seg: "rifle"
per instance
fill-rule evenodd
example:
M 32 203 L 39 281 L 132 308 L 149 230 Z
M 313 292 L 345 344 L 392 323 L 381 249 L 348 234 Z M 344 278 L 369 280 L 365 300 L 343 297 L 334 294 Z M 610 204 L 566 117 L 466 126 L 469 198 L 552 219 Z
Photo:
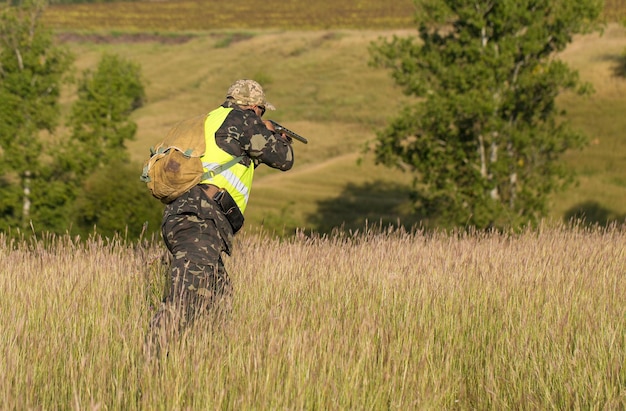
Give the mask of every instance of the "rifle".
M 276 122 L 272 120 L 269 120 L 273 125 L 277 133 L 282 133 L 289 137 L 297 140 L 307 145 L 308 141 L 307 139 L 292 131 L 288 129 Z

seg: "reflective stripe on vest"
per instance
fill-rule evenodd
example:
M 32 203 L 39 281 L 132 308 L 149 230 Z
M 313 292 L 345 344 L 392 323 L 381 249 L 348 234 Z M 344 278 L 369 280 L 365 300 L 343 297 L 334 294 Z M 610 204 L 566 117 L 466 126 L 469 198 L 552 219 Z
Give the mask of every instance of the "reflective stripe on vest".
M 239 163 L 233 165 L 217 174 L 211 172 L 232 160 L 236 157 L 219 148 L 215 140 L 215 133 L 223 123 L 232 108 L 220 107 L 210 112 L 205 121 L 205 132 L 206 148 L 205 153 L 201 158 L 202 163 L 205 171 L 205 178 L 199 184 L 212 184 L 218 187 L 226 189 L 231 195 L 243 214 L 247 205 L 252 183 L 254 171 L 254 165 L 253 161 L 248 167 Z

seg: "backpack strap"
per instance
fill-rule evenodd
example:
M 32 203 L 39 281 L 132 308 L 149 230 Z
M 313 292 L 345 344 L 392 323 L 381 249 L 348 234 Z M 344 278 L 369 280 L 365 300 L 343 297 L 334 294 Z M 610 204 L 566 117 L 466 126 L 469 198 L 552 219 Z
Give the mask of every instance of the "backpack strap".
M 202 180 L 203 180 L 214 177 L 214 176 L 219 174 L 235 165 L 236 164 L 243 159 L 243 156 L 239 156 L 232 159 L 226 163 L 218 166 L 216 168 L 203 173 Z

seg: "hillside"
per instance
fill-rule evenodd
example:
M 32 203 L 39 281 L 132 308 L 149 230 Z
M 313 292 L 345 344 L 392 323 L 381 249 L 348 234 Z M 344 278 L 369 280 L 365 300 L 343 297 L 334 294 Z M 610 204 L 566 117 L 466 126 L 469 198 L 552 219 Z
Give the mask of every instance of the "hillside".
M 380 36 L 405 35 L 414 32 L 407 30 L 276 30 L 214 31 L 163 35 L 130 33 L 87 34 L 81 39 L 74 36 L 67 43 L 77 55 L 76 68 L 80 70 L 94 66 L 102 52 L 115 52 L 142 64 L 147 87 L 148 104 L 134 114 L 134 119 L 139 125 L 137 140 L 128 145 L 134 160 L 143 161 L 149 147 L 162 137 L 175 122 L 192 115 L 208 111 L 222 101 L 228 85 L 236 78 L 253 77 L 266 86 L 268 98 L 279 109 L 270 116 L 310 140 L 308 145 L 296 144 L 296 164 L 293 170 L 282 175 L 272 170 L 259 168 L 247 214 L 247 228 L 253 229 L 263 224 L 273 229 L 313 228 L 326 230 L 343 223 L 346 228 L 360 228 L 365 221 L 401 222 L 408 225 L 416 222 L 405 214 L 411 176 L 374 165 L 372 158 L 361 154 L 364 146 L 407 99 L 394 85 L 387 72 L 367 66 L 369 44 Z M 596 93 L 590 98 L 563 96 L 561 101 L 575 125 L 591 135 L 592 145 L 583 152 L 568 154 L 568 161 L 580 173 L 580 185 L 554 197 L 551 216 L 559 220 L 583 208 L 599 221 L 623 217 L 626 213 L 626 168 L 624 158 L 626 139 L 622 131 L 626 124 L 621 115 L 626 108 L 622 97 L 626 89 L 626 80 L 618 72 L 621 62 L 621 54 L 626 47 L 626 34 L 621 26 L 609 25 L 603 36 L 594 35 L 577 38 L 562 57 L 580 71 L 582 77 L 595 85 Z M 73 98 L 68 94 L 66 104 Z
M 582 210 L 589 220 L 602 223 L 614 220 L 624 221 L 626 217 L 626 131 L 626 102 L 623 98 L 626 94 L 626 30 L 620 25 L 609 25 L 602 35 L 579 36 L 561 57 L 573 67 L 579 70 L 581 78 L 593 85 L 595 93 L 587 98 L 564 96 L 560 100 L 574 126 L 588 134 L 591 143 L 583 152 L 572 152 L 565 158 L 578 175 L 579 185 L 568 190 L 554 197 L 552 215 L 557 218 L 567 217 Z

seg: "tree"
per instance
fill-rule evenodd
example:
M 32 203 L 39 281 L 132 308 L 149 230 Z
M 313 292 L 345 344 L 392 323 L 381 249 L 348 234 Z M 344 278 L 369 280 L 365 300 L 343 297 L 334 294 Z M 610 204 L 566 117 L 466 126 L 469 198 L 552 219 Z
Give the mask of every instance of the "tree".
M 105 210 L 92 193 L 108 190 L 112 198 L 127 199 L 127 194 L 124 190 L 136 191 L 138 187 L 123 179 L 115 178 L 105 183 L 102 178 L 93 178 L 94 175 L 115 175 L 115 171 L 108 168 L 114 167 L 127 170 L 119 165 L 130 160 L 124 142 L 134 138 L 137 126 L 130 118 L 131 113 L 143 104 L 144 92 L 139 66 L 116 55 L 103 54 L 95 71 L 85 70 L 78 84 L 78 98 L 72 106 L 68 124 L 72 134 L 58 140 L 49 152 L 51 159 L 42 166 L 39 173 L 42 178 L 33 181 L 33 187 L 42 186 L 46 196 L 33 198 L 33 220 L 36 224 L 36 229 L 60 233 L 68 231 L 82 234 L 93 231 L 94 224 L 99 221 L 99 213 L 106 214 L 106 235 L 115 230 L 114 215 L 118 211 L 117 229 L 125 231 L 127 225 L 132 225 L 129 235 L 134 236 L 141 232 L 141 223 L 138 229 L 135 218 L 129 220 L 127 211 L 123 207 L 132 207 L 131 203 Z M 159 211 L 159 207 L 155 204 L 152 211 L 145 215 L 150 216 Z
M 45 153 L 42 132 L 53 132 L 59 117 L 59 104 L 60 86 L 72 61 L 72 56 L 66 49 L 54 45 L 51 33 L 42 26 L 40 20 L 46 2 L 38 0 L 27 0 L 14 6 L 3 5 L 0 12 L 0 229 L 5 230 L 11 227 L 27 227 L 31 218 L 31 198 L 46 195 L 40 192 L 32 192 L 32 181 L 40 177 L 40 171 Z
M 103 54 L 95 72 L 85 70 L 78 89 L 78 99 L 73 106 L 68 124 L 72 131 L 69 155 L 66 159 L 72 170 L 79 176 L 85 176 L 106 163 L 109 158 L 128 159 L 128 153 L 125 145 L 125 141 L 134 139 L 137 126 L 130 118 L 131 113 L 142 106 L 145 98 L 145 92 L 141 77 L 140 66 L 115 54 Z
M 119 172 L 125 172 L 124 179 L 130 175 L 126 167 L 121 167 L 118 162 L 128 162 L 129 157 L 125 145 L 126 141 L 134 138 L 137 126 L 130 118 L 131 112 L 142 106 L 145 95 L 139 66 L 116 55 L 104 54 L 95 72 L 85 71 L 78 85 L 78 99 L 72 107 L 68 124 L 72 134 L 68 137 L 57 137 L 53 132 L 61 117 L 59 106 L 60 86 L 73 61 L 71 54 L 65 49 L 54 44 L 52 34 L 41 23 L 41 17 L 46 5 L 45 0 L 28 0 L 15 6 L 2 6 L 0 13 L 0 230 L 7 231 L 12 228 L 33 226 L 36 232 L 44 231 L 58 233 L 71 231 L 72 223 L 81 231 L 94 221 L 106 221 L 106 229 L 110 231 L 115 229 L 113 221 L 118 220 L 118 230 L 125 230 L 127 225 L 133 224 L 131 235 L 137 234 L 137 216 L 130 218 L 128 212 L 118 207 L 113 209 L 119 214 L 116 220 L 113 211 L 108 210 L 105 218 L 99 218 L 93 192 L 101 194 L 103 189 L 99 184 L 103 180 L 92 176 L 120 176 L 107 168 L 114 161 Z M 127 207 L 144 210 L 150 221 L 160 207 L 148 197 L 144 199 L 129 199 L 124 190 L 133 191 L 141 188 L 138 178 L 134 186 L 123 179 L 102 183 L 111 196 L 123 199 Z
M 153 216 L 161 212 L 160 205 L 147 195 L 141 196 L 143 183 L 139 181 L 140 166 L 135 167 L 134 178 L 129 163 L 129 155 L 124 142 L 134 139 L 137 127 L 130 117 L 133 111 L 141 107 L 145 98 L 140 66 L 115 54 L 103 54 L 95 71 L 85 70 L 78 87 L 78 100 L 73 104 L 68 124 L 72 132 L 69 140 L 59 158 L 59 169 L 65 170 L 81 189 L 75 195 L 76 201 L 71 207 L 74 224 L 81 233 L 93 231 L 94 225 L 102 235 L 109 235 L 117 231 L 123 232 L 127 230 L 130 236 L 139 236 L 144 221 L 139 221 L 143 216 L 154 222 Z
M 142 233 L 147 236 L 160 233 L 160 226 L 163 209 L 162 205 L 151 196 L 143 183 L 138 177 L 141 167 L 136 164 L 127 162 L 122 160 L 112 159 L 110 164 L 99 168 L 85 180 L 83 187 L 76 200 L 73 213 L 77 233 L 86 236 L 95 230 L 102 236 L 111 237 L 118 233 L 131 239 L 138 238 Z
M 568 126 L 556 104 L 556 97 L 563 91 L 587 92 L 590 88 L 579 81 L 578 75 L 559 59 L 557 54 L 570 43 L 574 34 L 593 29 L 602 7 L 601 0 L 425 0 L 416 14 L 419 37 L 381 39 L 371 45 L 372 64 L 391 69 L 393 77 L 407 95 L 416 97 L 415 102 L 405 107 L 386 129 L 379 132 L 374 150 L 377 162 L 414 171 L 413 198 L 416 209 L 439 225 L 490 227 L 516 226 L 536 221 L 546 214 L 548 196 L 572 180 L 572 174 L 558 161 L 565 151 L 584 146 L 585 137 Z

